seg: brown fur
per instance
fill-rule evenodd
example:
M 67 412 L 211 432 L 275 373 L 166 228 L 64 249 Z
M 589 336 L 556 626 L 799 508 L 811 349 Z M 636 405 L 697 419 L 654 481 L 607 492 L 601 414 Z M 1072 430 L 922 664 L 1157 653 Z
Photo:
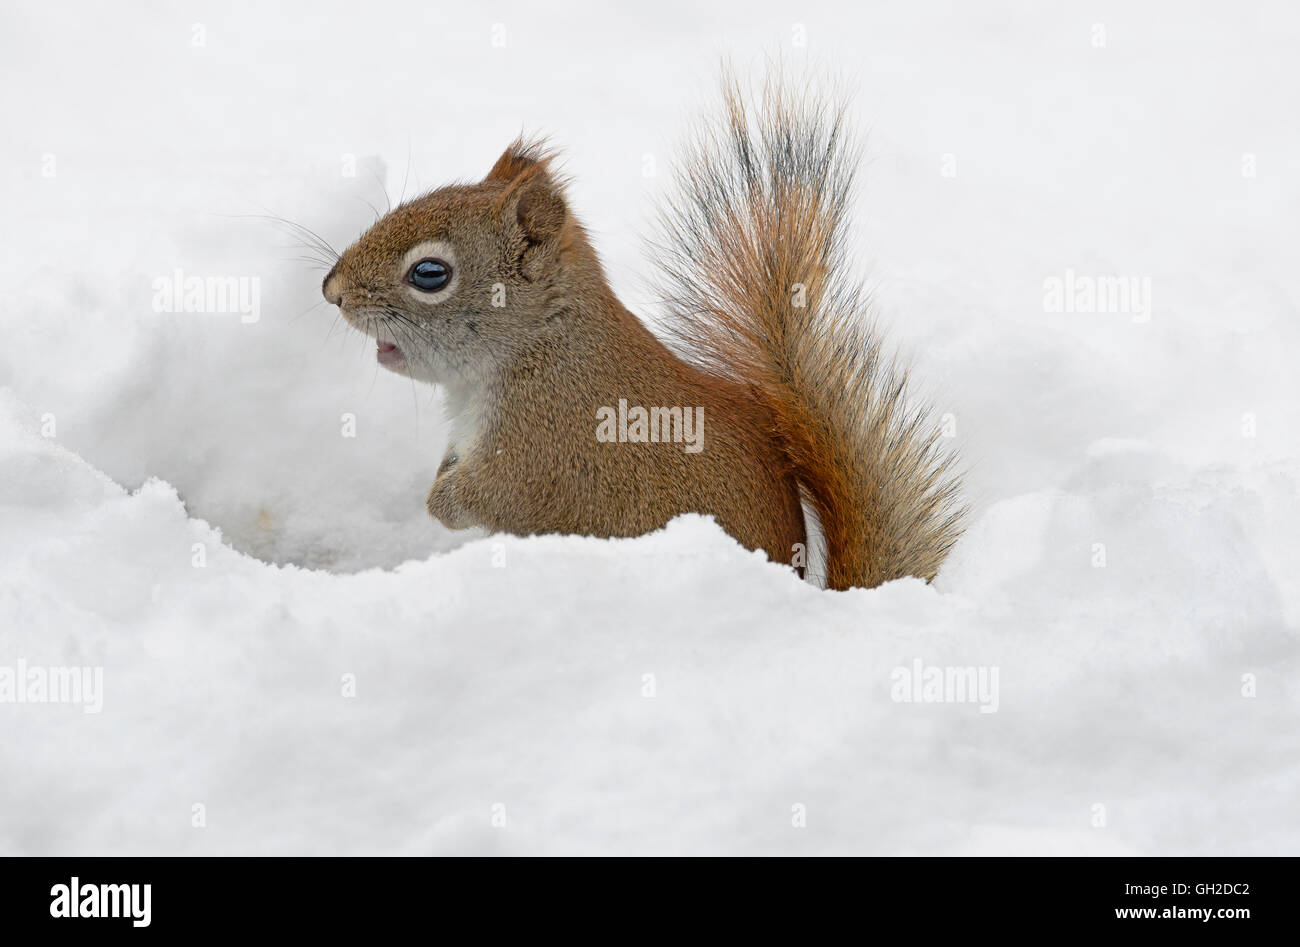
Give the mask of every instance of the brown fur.
M 697 149 L 687 167 L 682 209 L 668 223 L 667 272 L 676 279 L 673 310 L 687 358 L 673 353 L 617 300 L 541 146 L 515 142 L 479 184 L 445 187 L 392 210 L 341 256 L 322 288 L 351 323 L 402 350 L 399 372 L 446 386 L 453 417 L 452 440 L 427 500 L 429 512 L 451 528 L 479 525 L 505 532 L 634 536 L 657 528 L 682 512 L 710 513 L 737 541 L 788 563 L 806 541 L 799 489 L 805 489 L 827 536 L 829 586 L 871 585 L 906 573 L 932 577 L 956 532 L 939 517 L 952 487 L 943 468 L 933 468 L 933 439 L 901 405 L 902 381 L 881 368 L 878 342 L 855 324 L 861 307 L 832 305 L 846 300 L 836 249 L 847 186 L 832 174 L 817 177 L 807 154 L 781 168 L 747 139 L 745 108 L 733 88 L 728 94 L 730 128 L 742 168 L 724 167 L 728 155 Z M 597 409 L 617 406 L 621 398 L 631 406 L 704 408 L 704 450 L 689 454 L 680 443 L 609 443 L 596 439 Z M 454 253 L 454 283 L 437 296 L 417 293 L 404 282 L 412 248 L 432 241 Z M 777 103 L 772 127 L 822 133 L 823 127 Z M 811 305 L 796 312 L 789 304 L 790 285 L 804 282 Z

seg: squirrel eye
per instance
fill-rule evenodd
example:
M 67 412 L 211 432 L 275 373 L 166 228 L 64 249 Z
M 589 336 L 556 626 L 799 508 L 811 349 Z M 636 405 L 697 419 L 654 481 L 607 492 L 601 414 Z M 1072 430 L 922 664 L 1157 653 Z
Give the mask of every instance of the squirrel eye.
M 417 288 L 426 292 L 435 292 L 445 288 L 451 277 L 451 267 L 442 260 L 429 258 L 419 261 L 412 266 L 408 276 L 409 282 Z

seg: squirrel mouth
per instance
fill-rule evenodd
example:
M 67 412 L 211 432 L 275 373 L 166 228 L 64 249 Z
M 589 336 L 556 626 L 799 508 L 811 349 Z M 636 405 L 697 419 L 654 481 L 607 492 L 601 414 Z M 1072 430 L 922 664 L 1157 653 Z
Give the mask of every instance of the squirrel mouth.
M 403 352 L 394 344 L 380 340 L 377 340 L 377 361 L 381 364 L 388 366 L 399 364 L 404 360 Z

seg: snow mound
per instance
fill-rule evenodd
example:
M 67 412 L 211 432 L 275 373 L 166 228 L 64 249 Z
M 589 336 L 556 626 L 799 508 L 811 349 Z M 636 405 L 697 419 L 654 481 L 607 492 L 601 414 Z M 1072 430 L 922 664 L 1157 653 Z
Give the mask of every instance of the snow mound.
M 1269 494 L 1199 484 L 1192 495 L 1153 500 L 1135 517 L 1131 490 L 1109 499 L 1040 494 L 998 504 L 977 522 L 938 588 L 910 579 L 869 591 L 823 593 L 733 542 L 709 520 L 691 515 L 639 540 L 489 537 L 422 561 L 347 575 L 269 564 L 232 550 L 209 524 L 189 517 L 174 489 L 156 479 L 129 493 L 38 432 L 8 395 L 0 428 L 4 657 L 11 664 L 103 668 L 101 710 L 42 702 L 2 706 L 4 780 L 0 851 L 12 853 L 313 853 L 768 852 L 997 853 L 1281 852 L 1295 849 L 1295 641 L 1248 542 L 1250 514 Z M 943 702 L 900 699 L 899 680 L 920 666 L 997 668 L 996 701 Z M 1061 531 L 1120 525 L 1124 564 L 1091 567 L 1089 548 L 1062 549 Z M 1186 567 L 1150 573 L 1130 544 L 1186 551 Z M 1244 674 L 1257 674 L 1256 697 L 1243 697 Z

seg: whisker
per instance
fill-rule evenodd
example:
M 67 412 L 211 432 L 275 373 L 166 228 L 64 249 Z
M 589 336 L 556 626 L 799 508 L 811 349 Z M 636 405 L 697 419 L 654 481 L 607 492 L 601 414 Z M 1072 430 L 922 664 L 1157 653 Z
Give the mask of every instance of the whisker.
M 295 262 L 309 265 L 312 269 L 328 270 L 333 267 L 335 262 L 307 256 L 298 256 L 294 257 L 284 258 L 289 262 Z
M 227 214 L 222 216 L 237 219 L 257 219 L 270 221 L 281 226 L 289 229 L 290 233 L 305 243 L 305 248 L 315 250 L 333 262 L 337 261 L 340 254 L 330 243 L 309 227 L 279 215 L 269 214 Z
M 295 321 L 299 319 L 321 306 L 326 305 L 324 300 L 317 301 L 291 318 L 290 321 Z
M 381 190 L 385 197 L 387 210 L 391 212 L 392 204 L 385 183 L 380 177 L 378 171 L 373 171 L 372 173 Z M 376 218 L 378 219 L 380 215 L 376 209 Z
M 371 209 L 375 216 L 375 220 L 377 223 L 383 215 L 378 210 L 372 202 L 365 198 L 359 196 L 356 198 Z
M 399 204 L 404 201 L 411 168 L 412 148 L 410 139 L 408 136 L 408 157 L 401 190 L 399 198 Z

